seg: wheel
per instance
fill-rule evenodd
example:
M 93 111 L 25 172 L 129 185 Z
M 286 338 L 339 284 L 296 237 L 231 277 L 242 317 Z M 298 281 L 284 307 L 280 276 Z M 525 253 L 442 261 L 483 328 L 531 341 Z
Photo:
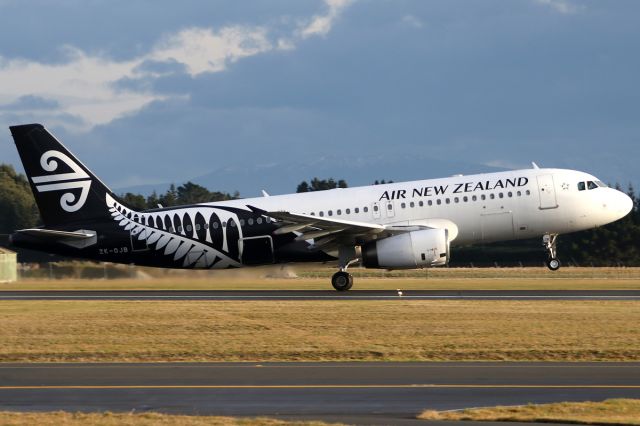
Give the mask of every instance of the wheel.
M 353 276 L 346 272 L 340 271 L 335 273 L 332 277 L 332 284 L 335 290 L 340 291 L 347 291 L 352 287 L 353 283 Z
M 555 258 L 549 258 L 546 263 L 547 267 L 552 271 L 555 271 L 559 269 L 561 265 L 559 259 Z

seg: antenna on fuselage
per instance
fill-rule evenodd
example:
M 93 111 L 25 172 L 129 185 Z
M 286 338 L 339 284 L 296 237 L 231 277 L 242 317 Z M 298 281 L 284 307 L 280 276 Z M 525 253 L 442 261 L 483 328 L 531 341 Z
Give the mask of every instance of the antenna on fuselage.
M 531 164 L 533 169 L 539 169 L 539 167 L 536 163 L 532 161 Z

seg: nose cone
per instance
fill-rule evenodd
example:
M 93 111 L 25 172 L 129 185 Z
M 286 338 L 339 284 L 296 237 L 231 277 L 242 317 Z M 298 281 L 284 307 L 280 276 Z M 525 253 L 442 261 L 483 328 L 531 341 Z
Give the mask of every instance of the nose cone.
M 614 220 L 618 220 L 624 217 L 632 211 L 633 207 L 633 200 L 626 194 L 620 191 L 616 190 L 613 198 L 610 202 L 610 210 L 615 216 Z
M 631 212 L 634 206 L 633 205 L 633 201 L 628 195 L 621 192 L 620 191 L 621 199 L 619 203 L 622 216 L 620 217 L 624 217 Z

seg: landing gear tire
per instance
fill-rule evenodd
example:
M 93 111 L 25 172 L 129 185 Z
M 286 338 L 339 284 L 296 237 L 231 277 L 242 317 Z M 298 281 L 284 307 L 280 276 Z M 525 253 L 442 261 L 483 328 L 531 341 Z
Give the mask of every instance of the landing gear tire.
M 556 258 L 549 258 L 546 262 L 547 267 L 552 271 L 555 271 L 559 269 L 561 265 L 561 262 Z
M 345 271 L 340 271 L 335 273 L 332 277 L 332 285 L 336 291 L 348 291 L 352 287 L 353 283 L 353 276 Z
M 547 267 L 552 271 L 556 271 L 560 268 L 561 264 L 557 256 L 556 243 L 558 234 L 547 234 L 543 236 L 543 245 L 545 249 L 548 253 L 548 259 L 546 262 Z

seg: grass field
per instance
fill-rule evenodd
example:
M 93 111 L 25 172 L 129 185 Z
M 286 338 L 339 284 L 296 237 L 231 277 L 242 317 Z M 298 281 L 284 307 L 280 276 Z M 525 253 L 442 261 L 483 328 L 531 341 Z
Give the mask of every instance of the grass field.
M 221 301 L 217 302 L 79 301 L 0 301 L 0 361 L 301 361 L 391 361 L 443 360 L 524 361 L 640 361 L 640 304 L 636 302 L 612 301 L 426 301 L 398 300 L 394 301 Z
M 10 426 L 30 426 L 34 425 L 49 426 L 82 426 L 86 425 L 101 426 L 286 426 L 321 426 L 329 424 L 321 422 L 306 422 L 284 421 L 266 418 L 233 418 L 229 417 L 170 415 L 155 413 L 80 413 L 58 412 L 36 413 L 0 412 L 0 424 Z
M 526 422 L 580 424 L 615 425 L 640 425 L 640 400 L 626 399 L 612 399 L 601 402 L 569 402 L 549 404 L 501 407 L 492 407 L 440 412 L 428 410 L 418 417 L 425 420 L 463 420 L 486 421 Z
M 640 289 L 640 268 L 563 268 L 555 273 L 541 267 L 537 268 L 439 268 L 417 271 L 394 271 L 390 272 L 355 268 L 349 271 L 355 276 L 354 289 L 450 289 L 454 290 L 473 289 Z M 244 289 L 249 290 L 292 289 L 325 290 L 331 289 L 330 278 L 335 269 L 304 266 L 295 268 L 250 268 L 232 271 L 166 271 L 143 268 L 137 273 L 132 269 L 132 275 L 143 276 L 147 278 L 91 279 L 67 278 L 63 279 L 23 279 L 17 282 L 0 284 L 0 290 L 107 290 L 114 289 L 147 290 L 151 289 L 166 290 Z M 295 278 L 281 278 L 287 276 Z

